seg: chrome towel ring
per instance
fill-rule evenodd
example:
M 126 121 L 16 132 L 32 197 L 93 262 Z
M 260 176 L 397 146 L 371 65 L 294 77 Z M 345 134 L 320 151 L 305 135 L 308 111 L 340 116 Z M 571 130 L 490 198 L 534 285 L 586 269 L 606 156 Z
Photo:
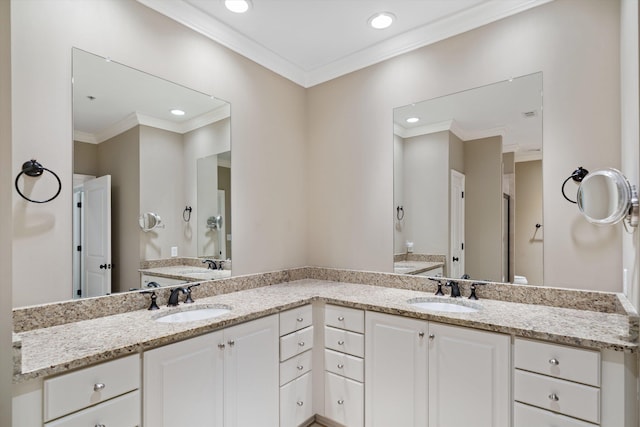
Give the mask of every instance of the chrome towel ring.
M 44 167 L 38 162 L 34 159 L 23 163 L 21 172 L 16 176 L 15 182 L 15 186 L 16 190 L 21 197 L 30 202 L 37 203 L 45 203 L 49 202 L 53 200 L 60 194 L 62 186 L 61 181 L 57 174 L 50 170 Z M 20 190 L 18 184 L 19 178 L 24 174 L 31 177 L 38 177 L 43 175 L 44 171 L 51 173 L 56 179 L 58 183 L 58 189 L 56 193 L 49 199 L 40 201 L 31 199 L 24 195 Z

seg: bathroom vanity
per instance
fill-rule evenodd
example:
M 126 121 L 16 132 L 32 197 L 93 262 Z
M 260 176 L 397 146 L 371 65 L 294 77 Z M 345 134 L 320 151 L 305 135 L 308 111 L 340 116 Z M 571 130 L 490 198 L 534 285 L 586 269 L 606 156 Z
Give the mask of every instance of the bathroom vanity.
M 188 416 L 190 426 L 207 419 L 211 426 L 247 425 L 257 420 L 264 426 L 299 426 L 317 420 L 328 425 L 364 426 L 407 425 L 428 426 L 465 425 L 496 427 L 540 425 L 633 427 L 636 421 L 637 335 L 638 317 L 621 295 L 603 294 L 590 305 L 600 311 L 585 310 L 590 294 L 580 302 L 582 292 L 545 289 L 538 293 L 556 292 L 557 307 L 486 298 L 501 286 L 481 288 L 478 301 L 433 296 L 434 285 L 425 278 L 307 268 L 289 271 L 286 276 L 260 275 L 203 283 L 193 293 L 197 303 L 152 311 L 141 309 L 39 328 L 23 323 L 25 330 L 16 334 L 22 345 L 22 366 L 14 378 L 14 426 L 74 426 L 92 414 L 91 423 L 109 425 L 182 426 Z M 220 307 L 210 319 L 169 323 L 157 321 L 176 312 L 192 312 Z M 415 302 L 460 307 L 469 312 L 424 310 Z M 135 407 L 130 420 L 105 422 L 109 416 L 120 417 L 122 404 Z M 79 394 L 55 393 L 56 383 Z M 352 282 L 371 282 L 372 277 L 389 286 L 372 286 Z M 124 294 L 92 302 L 110 304 Z M 225 293 L 234 282 L 245 290 Z M 144 305 L 147 297 L 131 293 Z M 40 313 L 60 308 L 40 306 Z M 462 294 L 468 296 L 468 286 L 461 284 Z M 574 294 L 574 301 L 558 301 Z M 537 289 L 528 287 L 529 297 Z M 14 313 L 17 320 L 26 313 Z

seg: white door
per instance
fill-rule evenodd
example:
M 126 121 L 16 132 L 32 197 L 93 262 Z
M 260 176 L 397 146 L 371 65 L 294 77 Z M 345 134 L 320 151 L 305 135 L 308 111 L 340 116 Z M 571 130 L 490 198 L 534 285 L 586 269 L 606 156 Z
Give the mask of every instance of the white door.
M 223 330 L 144 352 L 144 395 L 143 410 L 145 427 L 223 427 L 223 372 L 225 351 L 223 338 Z
M 448 427 L 472 426 L 477 427 L 508 427 L 510 423 L 510 373 L 511 369 L 510 358 L 510 337 L 506 335 L 435 323 L 429 323 L 429 426 Z
M 84 243 L 82 248 L 84 273 L 82 284 L 82 297 L 88 297 L 101 296 L 111 293 L 111 271 L 112 267 L 111 252 L 111 175 L 107 175 L 88 181 L 84 185 L 84 199 L 83 203 L 84 216 L 83 231 Z
M 451 181 L 450 198 L 451 202 L 450 217 L 450 252 L 448 276 L 458 278 L 465 274 L 464 237 L 465 209 L 465 201 L 464 197 L 465 185 L 465 175 L 452 169 L 451 172 Z
M 366 311 L 365 362 L 365 426 L 370 427 L 411 426 L 427 426 L 427 399 L 428 325 L 426 321 Z
M 225 361 L 224 376 L 225 388 L 224 411 L 224 427 L 246 427 L 250 426 L 277 427 L 279 423 L 279 326 L 277 314 L 261 319 L 231 327 L 225 330 Z M 191 426 L 185 423 L 181 426 Z

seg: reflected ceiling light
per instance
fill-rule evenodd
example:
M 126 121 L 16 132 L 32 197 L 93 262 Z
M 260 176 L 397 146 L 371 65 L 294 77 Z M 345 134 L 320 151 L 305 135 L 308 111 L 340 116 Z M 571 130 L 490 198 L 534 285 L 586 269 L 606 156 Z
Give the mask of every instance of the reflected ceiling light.
M 224 4 L 227 9 L 232 12 L 237 13 L 244 13 L 248 11 L 251 5 L 250 0 L 225 0 Z
M 420 119 L 417 117 L 410 117 L 412 118 L 407 118 L 406 121 L 408 123 L 412 123 L 410 124 L 417 123 Z
M 181 116 L 185 115 L 185 112 L 182 110 L 178 109 L 174 109 L 170 111 L 172 115 Z
M 385 29 L 391 26 L 395 19 L 395 15 L 389 12 L 381 12 L 376 14 L 369 18 L 368 23 L 372 28 L 377 29 Z

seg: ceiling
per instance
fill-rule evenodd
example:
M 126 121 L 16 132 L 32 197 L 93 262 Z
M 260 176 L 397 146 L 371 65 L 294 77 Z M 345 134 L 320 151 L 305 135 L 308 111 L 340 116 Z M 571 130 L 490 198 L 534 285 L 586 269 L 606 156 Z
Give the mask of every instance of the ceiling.
M 223 0 L 136 0 L 141 3 L 169 17 L 304 87 L 310 87 L 390 58 L 552 1 L 548 0 L 253 0 L 251 9 L 246 14 L 235 14 L 225 8 Z M 384 30 L 374 30 L 367 25 L 368 19 L 376 12 L 392 12 L 396 17 L 394 25 Z

